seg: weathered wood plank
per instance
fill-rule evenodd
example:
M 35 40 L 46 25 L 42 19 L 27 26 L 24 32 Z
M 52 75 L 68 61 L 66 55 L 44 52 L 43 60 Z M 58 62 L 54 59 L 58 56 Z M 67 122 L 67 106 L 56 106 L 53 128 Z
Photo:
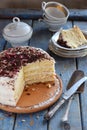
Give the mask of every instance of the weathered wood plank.
M 76 21 L 87 21 L 87 10 L 85 9 L 86 10 L 79 9 L 81 10 L 77 9 L 71 9 L 70 11 L 69 20 Z
M 32 114 L 17 115 L 16 121 L 15 128 L 14 130 L 21 130 L 19 129 L 24 130 L 29 130 L 27 129 L 34 130 L 47 130 L 47 123 L 44 123 L 43 120 L 44 120 L 43 118 L 46 111 L 45 110 L 43 111 Z M 39 23 L 36 21 L 34 22 L 33 23 L 33 35 L 30 41 L 30 45 L 36 47 L 40 47 L 45 50 L 47 50 L 48 46 L 46 45 L 48 45 L 48 41 L 51 36 L 51 32 L 50 34 L 49 32 L 45 26 L 44 23 Z M 23 121 L 24 119 L 24 123 Z
M 3 38 L 0 38 L 0 52 L 4 49 L 6 42 Z
M 60 75 L 61 78 L 63 82 L 63 91 L 67 90 L 66 89 L 67 84 L 73 72 L 77 69 L 76 67 L 76 63 L 75 59 L 62 58 L 57 56 L 55 56 L 56 62 L 56 71 L 58 75 Z M 71 126 L 71 130 L 76 130 L 74 129 L 78 130 L 82 130 L 81 123 L 80 112 L 79 103 L 79 99 L 78 94 L 74 99 L 72 104 L 71 105 L 69 116 L 69 121 Z M 67 103 L 65 103 L 56 113 L 53 118 L 49 121 L 49 130 L 51 129 L 53 130 L 53 129 L 57 130 L 59 129 L 63 129 L 62 125 L 61 124 L 61 119 L 63 116 L 65 112 L 67 105 Z M 66 27 L 67 29 L 67 25 L 69 27 L 71 27 L 73 26 L 69 23 L 67 23 Z M 75 120 L 73 115 L 73 114 L 75 115 Z
M 44 22 L 35 21 L 33 24 L 33 35 L 30 41 L 30 45 L 33 46 L 41 48 L 45 50 L 49 49 L 48 48 L 49 39 L 51 38 L 52 34 L 52 32 L 49 32 L 48 28 Z
M 86 114 L 87 108 L 87 86 L 86 88 L 87 84 L 87 81 L 85 85 L 85 90 L 84 91 L 80 96 L 80 104 L 81 108 L 82 120 L 83 130 L 87 130 L 87 112 Z M 85 75 L 87 75 L 87 64 L 86 66 L 87 62 L 87 55 L 86 57 L 80 58 L 78 60 L 78 68 L 84 71 Z
M 18 17 L 24 19 L 39 19 L 42 15 L 42 11 L 37 10 L 23 9 L 13 9 L 10 8 L 6 9 L 0 9 L 0 18 L 4 18 L 8 19 L 11 18 L 12 19 L 14 17 Z
M 5 20 L 1 19 L 3 20 L 0 19 L 0 50 L 1 52 L 4 48 L 5 49 L 6 42 L 4 38 L 3 37 L 3 30 L 6 25 L 10 22 L 9 20 Z
M 87 82 L 86 82 L 84 91 L 80 96 L 80 102 L 81 110 L 82 120 L 82 124 L 83 130 L 87 130 L 87 112 L 86 114 L 87 108 L 87 90 L 86 85 L 87 87 Z M 84 71 L 85 75 L 87 75 L 87 56 L 80 58 L 77 59 L 78 69 L 80 69 Z M 86 30 L 87 28 L 86 27 L 87 23 L 85 22 L 81 22 L 77 21 L 79 22 L 74 22 L 74 24 L 79 26 L 82 30 Z
M 3 111 L 0 111 L 0 130 L 8 130 L 6 129 L 11 130 L 13 130 L 15 119 L 15 114 L 14 114 L 10 116 L 10 113 L 9 112 L 7 113 Z M 6 41 L 3 39 L 2 34 L 3 33 L 1 33 L 3 29 L 7 24 L 13 22 L 10 20 L 0 20 L 0 31 L 1 29 L 0 35 L 1 39 L 0 37 L 0 51 L 4 50 L 2 49 L 8 49 L 6 48 L 12 47 L 10 43 L 7 43 L 6 45 Z M 30 25 L 32 24 L 32 21 L 30 20 L 25 21 L 27 20 L 22 20 L 25 22 Z
M 15 17 L 19 17 L 25 19 L 37 19 L 42 18 L 42 14 L 43 14 L 42 10 L 37 10 L 23 9 L 13 9 L 9 8 L 7 9 L 0 9 L 0 18 L 2 19 L 3 18 L 7 19 Z M 87 21 L 87 10 L 85 9 L 79 9 L 81 10 L 77 9 L 69 9 L 70 13 L 69 18 L 69 20 L 77 20 L 82 21 L 83 20 Z
M 72 73 L 76 68 L 76 65 L 77 67 L 77 68 L 83 70 L 87 75 L 87 68 L 86 70 L 87 61 L 87 57 L 79 58 L 77 59 L 78 63 L 78 65 L 77 66 L 76 64 L 76 60 L 74 59 L 62 58 L 58 56 L 55 55 L 49 51 L 48 46 L 49 39 L 51 38 L 52 34 L 43 22 L 38 23 L 36 20 L 33 24 L 34 32 L 32 37 L 30 41 L 30 45 L 35 47 L 39 47 L 47 51 L 55 58 L 56 62 L 56 73 L 60 76 L 63 81 L 63 91 L 65 91 L 68 81 Z M 43 122 L 43 118 L 46 111 L 45 110 L 37 113 L 31 114 L 17 114 L 16 122 L 15 122 L 15 117 L 14 113 L 12 116 L 7 116 L 7 114 L 11 114 L 1 111 L 0 112 L 0 130 L 5 130 L 10 129 L 8 130 L 13 130 L 13 126 L 14 128 L 14 130 L 32 130 L 36 129 L 41 130 L 53 130 L 53 129 L 57 130 L 58 128 L 61 129 L 60 122 L 61 119 L 65 111 L 65 109 L 67 105 L 67 102 L 56 114 L 49 122 Z M 87 116 L 86 112 L 87 104 L 86 100 L 87 98 L 86 94 L 87 92 L 85 87 L 85 91 L 82 95 L 81 93 L 81 99 L 79 103 L 79 99 L 78 95 L 76 95 L 71 105 L 71 107 L 69 117 L 71 126 L 71 130 L 83 130 L 81 129 L 86 130 L 87 128 Z M 2 37 L 2 33 L 0 33 L 1 40 L 0 45 L 0 51 L 4 48 L 5 42 L 5 41 Z M 86 25 L 85 27 L 86 23 L 84 22 L 78 22 L 80 23 L 75 22 L 74 24 L 80 25 L 81 29 L 85 29 Z M 9 21 L 5 20 L 4 24 L 2 19 L 2 22 L 0 19 L 0 27 L 1 31 L 3 28 Z M 68 25 L 64 27 L 64 28 L 72 26 L 68 23 Z M 81 125 L 81 118 L 83 122 L 82 123 L 82 128 Z M 80 113 L 81 111 L 82 118 L 80 117 Z M 7 44 L 7 48 L 11 46 Z M 23 16 L 24 19 L 28 18 Z M 21 14 L 20 19 L 22 16 Z M 14 126 L 14 121 L 15 123 L 15 125 Z M 80 108 L 81 105 L 81 110 Z M 15 12 L 14 13 L 15 15 Z M 39 16 L 40 18 L 40 15 Z M 28 20 L 27 21 L 28 23 Z
M 43 110 L 42 112 L 40 112 L 32 114 L 25 114 L 21 115 L 23 114 L 18 114 L 17 116 L 15 125 L 14 130 L 47 130 L 47 124 L 43 122 L 43 118 L 44 112 Z
M 35 29 L 36 35 L 35 32 L 31 40 L 31 45 L 36 47 L 40 47 L 45 50 L 48 51 L 51 55 L 52 56 L 56 59 L 56 70 L 57 74 L 61 75 L 61 77 L 63 80 L 64 86 L 63 90 L 65 90 L 66 86 L 67 83 L 69 78 L 70 78 L 71 73 L 72 75 L 72 70 L 73 72 L 76 68 L 75 63 L 75 59 L 67 59 L 56 56 L 50 52 L 49 52 L 48 45 L 49 40 L 51 37 L 52 33 L 48 31 L 47 27 L 46 26 L 44 30 L 44 25 L 45 27 L 44 23 L 41 23 L 41 25 L 37 22 L 36 21 L 34 25 L 35 25 L 34 31 Z M 58 130 L 56 129 L 60 128 L 61 130 L 60 121 L 60 117 L 62 117 L 62 112 L 63 114 L 66 106 L 65 104 L 65 107 L 62 108 L 62 110 L 57 112 L 57 113 L 49 123 L 49 127 L 48 125 L 49 130 L 52 129 Z M 81 130 L 81 122 L 80 118 L 79 107 L 77 106 L 77 102 L 79 102 L 79 99 L 77 95 L 77 98 L 74 100 L 77 100 L 76 104 L 74 101 L 74 107 L 78 108 L 77 109 L 77 112 L 75 109 L 71 108 L 71 112 L 72 110 L 75 114 L 78 113 L 78 115 L 77 120 L 76 120 L 79 125 L 79 127 L 76 127 L 76 123 L 73 120 L 73 118 L 70 114 L 70 119 L 71 119 L 70 121 L 72 125 L 72 127 L 71 125 L 72 130 L 74 130 L 74 128 L 77 128 L 77 130 Z M 69 27 L 71 26 L 69 22 L 64 28 L 71 28 Z M 42 31 L 43 29 L 43 33 L 41 33 Z M 39 27 L 39 31 L 38 29 Z
M 3 30 L 6 25 L 10 22 L 12 21 L 10 20 L 6 20 L 0 19 L 0 37 L 2 37 Z
M 74 98 L 71 104 L 69 118 L 70 122 L 71 130 L 76 130 L 74 129 L 78 130 L 82 130 L 82 125 L 81 118 L 80 107 L 79 96 L 77 93 L 74 97 Z M 73 123 L 72 121 L 73 119 Z
M 13 130 L 15 118 L 15 114 L 9 113 L 10 112 L 1 111 L 0 109 L 0 130 Z
M 80 102 L 81 108 L 82 120 L 83 130 L 87 130 L 87 112 L 86 114 L 87 106 L 87 87 L 86 89 L 87 84 L 87 83 L 86 83 L 84 92 L 80 95 Z M 87 75 L 87 56 L 80 58 L 77 59 L 78 64 L 78 68 L 84 71 L 85 75 Z M 85 22 L 74 22 L 74 24 L 79 26 L 82 30 L 86 30 L 87 28 L 86 27 L 87 23 Z
M 81 30 L 86 31 L 87 31 L 87 22 L 83 21 L 79 21 L 81 22 L 78 21 L 73 23 L 75 24 L 73 25 L 75 25 L 79 26 Z
M 60 76 L 63 82 L 63 91 L 65 91 L 67 84 L 71 76 L 72 72 L 74 72 L 76 70 L 76 66 L 75 59 L 71 59 L 57 58 L 56 63 L 56 69 L 58 74 L 60 74 Z M 71 126 L 71 130 L 76 130 L 74 129 L 78 130 L 82 130 L 81 125 L 80 111 L 79 104 L 79 98 L 80 97 L 76 96 L 73 101 L 70 108 L 69 117 L 69 121 Z M 50 120 L 49 125 L 49 130 L 52 129 L 58 130 L 56 129 L 59 129 L 57 128 L 62 129 L 62 126 L 60 122 L 61 122 L 61 118 L 62 118 L 65 112 L 67 105 L 67 103 L 65 103 L 57 112 L 54 117 Z
M 0 130 L 5 130 L 10 129 L 8 130 L 13 130 L 14 122 L 15 118 L 14 114 L 13 114 L 6 112 L 0 110 Z M 2 33 L 3 29 L 8 22 L 8 20 L 0 20 L 0 53 L 5 47 L 6 41 L 4 39 L 2 35 Z

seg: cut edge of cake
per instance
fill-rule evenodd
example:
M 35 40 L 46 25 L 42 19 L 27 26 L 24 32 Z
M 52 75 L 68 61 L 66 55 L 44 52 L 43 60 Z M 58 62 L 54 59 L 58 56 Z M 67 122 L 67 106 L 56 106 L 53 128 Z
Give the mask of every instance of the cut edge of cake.
M 18 102 L 22 94 L 24 89 L 27 85 L 28 83 L 28 86 L 32 84 L 41 82 L 42 83 L 50 81 L 54 81 L 55 79 L 55 61 L 48 53 L 43 50 L 39 48 L 39 52 L 40 50 L 42 54 L 43 53 L 47 56 L 45 59 L 45 57 L 38 60 L 37 58 L 37 60 L 30 63 L 28 63 L 25 65 L 23 65 L 19 67 L 19 71 L 16 73 L 15 73 L 13 77 L 9 77 L 8 75 L 4 76 L 6 75 L 1 76 L 0 74 L 0 103 L 5 105 L 16 106 L 16 105 Z M 3 56 L 4 52 L 5 52 L 8 50 L 1 52 L 1 56 Z M 35 49 L 37 48 L 30 47 L 30 48 Z M 21 47 L 25 49 L 27 47 Z M 29 77 L 31 77 L 30 80 L 29 79 L 28 81 Z M 5 59 L 4 61 L 3 63 L 5 63 Z M 1 64 L 2 62 L 0 62 L 0 66 Z M 10 63 L 12 62 L 8 63 L 8 64 L 12 64 Z M 0 71 L 2 71 L 1 69 L 0 67 Z M 19 61 L 20 63 L 20 58 Z M 19 53 L 18 51 L 17 53 Z

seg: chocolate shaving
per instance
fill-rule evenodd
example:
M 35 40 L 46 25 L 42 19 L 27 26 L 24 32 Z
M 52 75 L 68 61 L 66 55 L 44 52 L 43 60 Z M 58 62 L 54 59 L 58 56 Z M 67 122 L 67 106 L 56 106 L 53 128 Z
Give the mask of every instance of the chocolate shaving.
M 7 50 L 6 50 L 0 54 L 0 76 L 6 76 L 11 78 L 18 72 L 21 67 L 21 66 L 25 66 L 27 63 L 31 63 L 36 61 L 38 60 L 40 61 L 44 59 L 51 59 L 51 57 L 46 53 L 40 49 L 32 47 L 17 47 L 15 48 L 10 48 Z
M 65 40 L 62 38 L 61 32 L 59 38 L 57 41 L 57 43 L 61 46 L 68 48 L 71 48 L 67 45 L 67 41 L 63 41 Z

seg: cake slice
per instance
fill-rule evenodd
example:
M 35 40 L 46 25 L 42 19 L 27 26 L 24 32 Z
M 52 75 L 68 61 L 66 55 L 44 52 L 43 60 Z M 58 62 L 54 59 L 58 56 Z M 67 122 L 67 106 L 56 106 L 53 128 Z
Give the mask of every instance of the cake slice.
M 24 66 L 24 73 L 25 83 L 27 84 L 31 84 L 35 83 L 40 82 L 44 83 L 45 82 L 54 80 L 54 68 L 53 61 L 50 61 L 46 59 L 42 60 L 40 63 L 40 61 L 36 61 L 34 64 L 34 62 L 30 64 L 29 64 L 26 66 Z
M 0 103 L 7 105 L 14 106 L 16 106 L 17 103 L 22 93 L 23 93 L 24 87 L 30 84 L 39 83 L 44 83 L 50 81 L 54 81 L 55 79 L 55 62 L 53 58 L 46 52 L 41 49 L 32 47 L 17 47 L 15 48 L 11 48 L 2 52 L 1 51 L 0 58 Z
M 59 44 L 64 47 L 71 48 L 76 48 L 82 45 L 87 43 L 87 40 L 78 26 L 74 26 L 73 28 L 66 30 L 62 30 L 59 36 L 58 43 Z

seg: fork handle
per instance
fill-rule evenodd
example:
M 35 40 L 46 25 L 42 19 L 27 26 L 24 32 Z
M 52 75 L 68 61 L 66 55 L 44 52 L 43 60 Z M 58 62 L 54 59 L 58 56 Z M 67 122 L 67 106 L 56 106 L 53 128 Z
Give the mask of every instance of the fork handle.
M 63 122 L 68 121 L 68 118 L 70 107 L 73 97 L 74 96 L 71 96 L 68 102 L 67 108 L 64 115 L 62 119 Z

